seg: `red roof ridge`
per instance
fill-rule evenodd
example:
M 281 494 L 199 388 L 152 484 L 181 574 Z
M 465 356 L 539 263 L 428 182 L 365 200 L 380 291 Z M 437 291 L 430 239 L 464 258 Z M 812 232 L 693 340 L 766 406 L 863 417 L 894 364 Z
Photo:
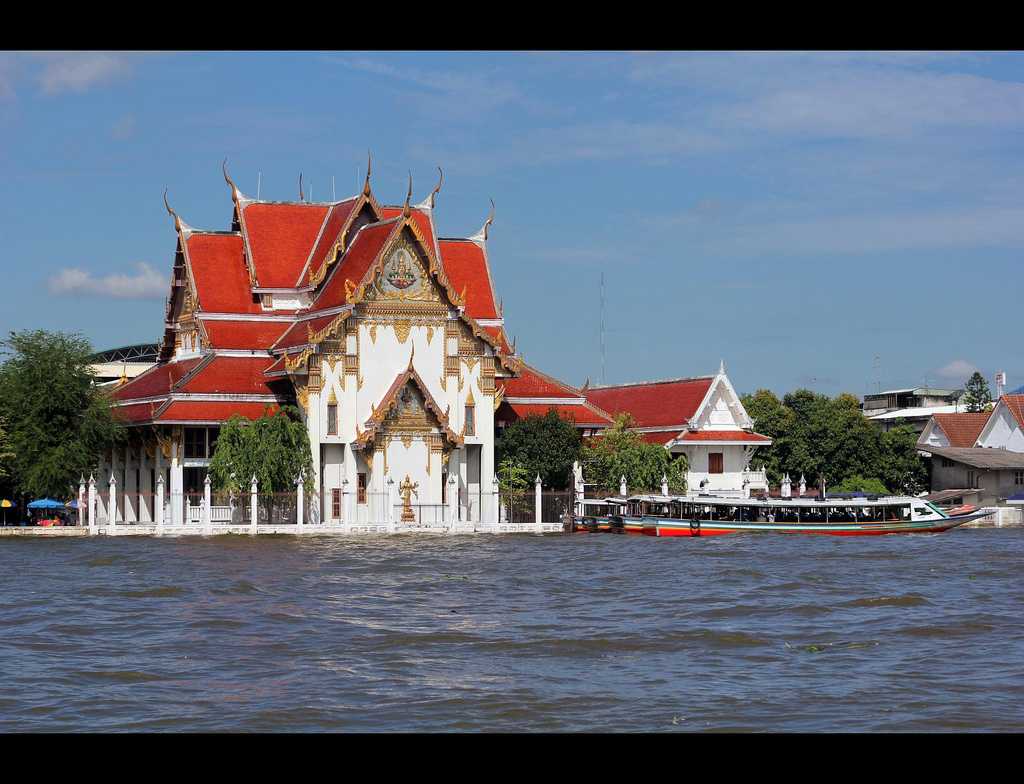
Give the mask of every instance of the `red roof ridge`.
M 591 384 L 586 391 L 620 388 L 634 386 L 646 386 L 658 384 L 664 384 L 697 381 L 716 378 L 715 374 L 706 374 L 708 375 L 663 379 L 645 381 L 627 382 L 619 384 L 595 385 Z

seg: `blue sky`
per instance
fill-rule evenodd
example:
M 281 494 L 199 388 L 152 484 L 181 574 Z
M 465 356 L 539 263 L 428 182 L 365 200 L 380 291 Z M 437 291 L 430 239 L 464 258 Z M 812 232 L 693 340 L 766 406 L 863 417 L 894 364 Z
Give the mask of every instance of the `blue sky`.
M 1024 56 L 1016 53 L 338 53 L 112 54 L 0 54 L 0 232 L 4 254 L 0 330 L 40 328 L 80 331 L 101 348 L 159 339 L 175 238 L 160 197 L 167 186 L 173 207 L 194 227 L 228 229 L 232 205 L 219 168 L 224 156 L 242 191 L 272 199 L 295 199 L 300 171 L 315 200 L 355 193 L 372 149 L 374 191 L 384 202 L 401 203 L 411 170 L 416 201 L 426 196 L 443 166 L 446 180 L 435 212 L 441 236 L 466 236 L 481 227 L 492 197 L 498 205 L 488 249 L 508 328 L 528 362 L 573 383 L 600 379 L 598 280 L 606 275 L 607 383 L 711 373 L 722 357 L 738 390 L 812 388 L 829 394 L 922 384 L 957 385 L 976 367 L 988 377 L 1006 369 L 1011 388 L 1024 381 L 1020 334 L 1024 269 Z

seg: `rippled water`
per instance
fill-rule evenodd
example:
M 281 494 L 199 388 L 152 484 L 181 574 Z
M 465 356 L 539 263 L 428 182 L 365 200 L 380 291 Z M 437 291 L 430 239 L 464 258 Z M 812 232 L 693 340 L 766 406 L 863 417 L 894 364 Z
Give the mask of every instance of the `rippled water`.
M 1024 529 L 975 529 L 932 535 L 850 538 L 743 535 L 692 540 L 601 535 L 342 538 L 286 537 L 0 539 L 0 731 L 97 730 L 285 731 L 876 730 L 1024 730 Z

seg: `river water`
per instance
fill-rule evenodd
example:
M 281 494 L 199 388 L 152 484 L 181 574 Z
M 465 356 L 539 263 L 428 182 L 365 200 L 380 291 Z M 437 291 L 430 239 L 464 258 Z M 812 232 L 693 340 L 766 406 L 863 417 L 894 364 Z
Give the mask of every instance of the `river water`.
M 943 534 L 854 538 L 759 535 L 669 539 L 609 535 L 406 537 L 25 538 L 0 539 L 0 731 L 1024 731 L 1024 529 L 962 529 Z

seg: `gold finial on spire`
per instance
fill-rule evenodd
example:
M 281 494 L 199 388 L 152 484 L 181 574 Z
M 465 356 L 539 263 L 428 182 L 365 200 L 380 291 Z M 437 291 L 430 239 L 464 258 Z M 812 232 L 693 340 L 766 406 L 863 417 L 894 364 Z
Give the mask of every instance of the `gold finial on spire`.
M 438 169 L 440 176 L 438 183 L 431 193 L 429 200 L 430 208 L 433 209 L 435 205 L 436 201 L 436 195 L 440 192 L 443 182 L 443 171 L 440 166 Z
M 372 168 L 372 161 L 370 152 L 368 149 L 368 154 L 366 174 L 363 191 L 363 196 L 370 196 L 371 192 L 370 185 L 370 180 Z
M 301 171 L 299 177 L 299 197 L 300 201 L 304 201 L 303 178 Z
M 411 209 L 410 205 L 412 193 L 412 176 L 410 170 L 409 175 L 409 181 L 407 195 L 403 208 L 403 216 L 407 218 L 411 215 Z

